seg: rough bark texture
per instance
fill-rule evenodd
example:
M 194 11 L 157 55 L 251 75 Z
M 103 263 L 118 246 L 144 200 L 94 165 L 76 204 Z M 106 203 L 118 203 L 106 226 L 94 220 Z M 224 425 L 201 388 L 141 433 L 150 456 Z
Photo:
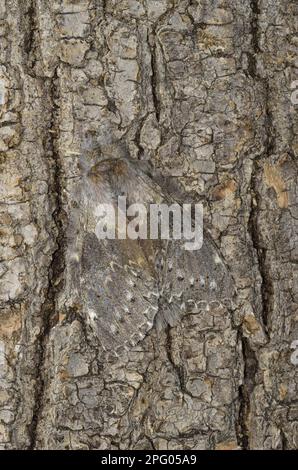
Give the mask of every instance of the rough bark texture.
M 1 209 L 0 426 L 1 446 L 6 449 L 290 449 L 298 447 L 297 367 L 291 360 L 291 343 L 298 339 L 297 310 L 298 297 L 297 110 L 291 100 L 291 83 L 298 78 L 296 59 L 298 6 L 296 0 L 0 0 L 0 120 Z M 156 318 L 164 306 L 157 302 L 156 315 L 141 336 L 113 355 L 114 341 L 99 328 L 94 328 L 94 318 L 101 318 L 101 309 L 86 310 L 89 300 L 83 296 L 93 281 L 101 291 L 108 273 L 104 270 L 100 247 L 92 237 L 92 222 L 86 221 L 86 200 L 102 196 L 108 168 L 99 179 L 89 170 L 99 162 L 117 158 L 135 162 L 135 170 L 127 170 L 126 180 L 139 191 L 152 181 L 154 195 L 159 187 L 177 187 L 185 201 L 203 202 L 209 243 L 212 238 L 231 287 L 224 286 L 231 303 L 210 302 L 206 307 L 182 313 L 178 319 L 158 329 Z M 136 254 L 127 244 L 114 256 L 123 269 L 132 258 L 146 274 L 151 266 L 143 245 Z M 121 302 L 124 278 L 117 270 L 115 290 L 110 303 L 111 319 L 115 316 L 114 303 Z M 141 185 L 143 162 L 150 163 L 154 173 Z M 144 306 L 136 303 L 134 327 L 139 328 Z M 120 334 L 129 339 L 129 331 L 123 327 Z M 165 182 L 157 182 L 157 175 L 163 175 Z M 139 291 L 146 283 L 138 280 Z M 201 301 L 199 289 L 194 300 Z

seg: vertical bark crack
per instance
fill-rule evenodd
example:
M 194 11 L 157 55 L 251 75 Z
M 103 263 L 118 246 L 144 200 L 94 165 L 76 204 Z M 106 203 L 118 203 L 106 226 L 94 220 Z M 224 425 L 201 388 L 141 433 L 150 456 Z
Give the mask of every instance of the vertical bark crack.
M 24 17 L 24 21 L 25 25 L 24 30 L 24 50 L 27 60 L 25 66 L 27 71 L 30 76 L 33 76 L 34 67 L 36 62 L 36 46 L 37 48 L 36 39 L 37 24 L 36 11 L 36 0 L 31 0 L 29 7 L 25 10 Z
M 273 285 L 271 279 L 270 273 L 267 266 L 267 249 L 262 242 L 261 237 L 258 219 L 261 208 L 261 197 L 258 190 L 258 180 L 257 182 L 258 175 L 259 163 L 257 159 L 254 163 L 251 182 L 251 191 L 252 201 L 250 217 L 248 226 L 254 250 L 257 256 L 258 268 L 261 278 L 261 307 L 262 321 L 265 332 L 268 333 L 268 329 L 270 320 L 271 305 L 272 301 Z
M 61 275 L 63 273 L 65 265 L 64 256 L 64 222 L 65 216 L 62 201 L 62 196 L 61 175 L 62 173 L 57 139 L 58 125 L 57 121 L 59 109 L 57 103 L 59 96 L 59 91 L 57 87 L 57 68 L 54 75 L 50 82 L 49 88 L 51 97 L 51 105 L 52 113 L 50 121 L 49 132 L 45 138 L 44 147 L 47 153 L 51 156 L 53 164 L 53 171 L 51 192 L 54 196 L 54 208 L 53 217 L 57 232 L 55 243 L 57 247 L 53 253 L 49 269 L 48 282 L 48 286 L 43 305 L 40 314 L 43 322 L 38 340 L 38 345 L 36 367 L 36 382 L 35 403 L 32 420 L 29 431 L 30 437 L 30 444 L 29 449 L 33 449 L 36 447 L 37 435 L 37 429 L 43 406 L 43 402 L 46 384 L 46 376 L 44 368 L 44 364 L 46 359 L 46 349 L 50 331 L 57 322 L 58 313 L 56 307 L 56 302 L 57 294 L 60 290 L 63 281 Z
M 158 123 L 160 120 L 160 115 L 161 109 L 159 97 L 158 84 L 158 70 L 156 46 L 156 31 L 155 28 L 149 40 L 149 44 L 151 53 L 151 80 L 152 98 L 155 111 L 156 118 Z
M 260 46 L 260 32 L 259 23 L 260 7 L 259 0 L 251 0 L 250 4 L 251 8 L 251 51 L 248 55 L 249 62 L 248 67 L 249 74 L 256 81 L 261 82 L 264 93 L 264 105 L 265 109 L 264 126 L 265 133 L 264 152 L 260 155 L 254 158 L 250 184 L 251 206 L 250 215 L 248 223 L 248 230 L 251 238 L 253 249 L 257 259 L 258 269 L 261 279 L 260 296 L 261 294 L 261 318 L 265 334 L 268 334 L 272 304 L 273 285 L 268 267 L 267 258 L 267 249 L 262 241 L 262 236 L 259 224 L 259 218 L 261 211 L 261 195 L 259 189 L 259 178 L 262 171 L 261 160 L 270 158 L 274 150 L 275 145 L 271 111 L 269 104 L 270 90 L 268 80 L 258 74 L 257 67 L 257 61 L 258 55 L 261 51 Z M 242 348 L 244 364 L 244 374 L 243 383 L 239 390 L 240 409 L 239 410 L 238 434 L 240 443 L 243 449 L 250 449 L 250 427 L 249 420 L 250 416 L 252 395 L 256 384 L 256 378 L 258 370 L 258 359 L 256 354 L 252 349 L 247 338 L 242 335 Z
M 260 51 L 259 40 L 260 31 L 259 33 L 259 17 L 260 11 L 259 4 L 259 0 L 251 0 L 250 6 L 251 8 L 251 26 L 250 30 L 251 36 L 251 52 L 248 53 L 248 71 L 252 78 L 258 78 L 257 67 L 257 55 Z
M 275 150 L 275 139 L 272 118 L 272 114 L 269 106 L 270 98 L 270 93 L 269 84 L 265 81 L 265 118 L 264 122 L 265 134 L 265 149 L 261 156 L 255 158 L 252 171 L 251 180 L 251 196 L 252 200 L 250 217 L 248 227 L 255 252 L 257 256 L 258 266 L 261 278 L 262 320 L 265 331 L 268 335 L 269 332 L 271 312 L 272 308 L 273 284 L 267 260 L 267 248 L 263 242 L 258 220 L 261 212 L 261 196 L 259 190 L 259 174 L 262 169 L 261 162 L 264 158 L 269 159 Z
M 243 383 L 239 389 L 239 398 L 240 404 L 238 425 L 237 434 L 239 443 L 243 450 L 250 450 L 250 427 L 249 422 L 251 411 L 251 394 L 253 393 L 256 383 L 256 377 L 258 369 L 258 361 L 255 352 L 250 348 L 249 342 L 246 338 L 242 338 L 242 351 L 244 359 L 244 376 Z
M 166 329 L 166 351 L 168 359 L 173 369 L 176 374 L 179 384 L 180 390 L 185 393 L 185 381 L 183 368 L 175 363 L 175 362 L 172 355 L 172 344 L 171 331 L 171 327 L 168 325 Z

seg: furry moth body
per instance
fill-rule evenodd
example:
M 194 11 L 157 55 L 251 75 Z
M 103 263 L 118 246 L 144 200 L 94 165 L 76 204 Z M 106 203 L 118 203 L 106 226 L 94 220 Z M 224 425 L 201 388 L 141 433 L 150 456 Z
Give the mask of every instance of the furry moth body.
M 99 204 L 111 204 L 115 205 L 119 196 L 125 196 L 129 204 L 137 203 L 174 203 L 165 190 L 135 164 L 125 160 L 115 160 L 111 159 L 97 163 L 85 172 L 75 194 L 76 203 L 72 213 L 69 234 L 70 241 L 67 258 L 69 289 L 76 294 L 76 301 L 80 306 L 84 317 L 105 350 L 121 353 L 121 348 L 130 349 L 144 338 L 156 322 L 157 327 L 161 328 L 168 324 L 173 325 L 185 314 L 199 312 L 202 308 L 206 309 L 213 301 L 222 302 L 233 295 L 233 285 L 232 280 L 210 237 L 205 232 L 202 249 L 195 251 L 185 251 L 182 240 L 99 240 L 95 233 L 96 221 L 94 215 Z M 69 307 L 72 302 L 65 300 Z

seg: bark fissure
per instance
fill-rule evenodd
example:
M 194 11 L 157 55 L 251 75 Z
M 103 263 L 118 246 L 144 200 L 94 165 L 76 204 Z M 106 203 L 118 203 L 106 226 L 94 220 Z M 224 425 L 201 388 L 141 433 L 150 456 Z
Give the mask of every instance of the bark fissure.
M 272 115 L 270 107 L 270 92 L 269 85 L 265 80 L 265 114 L 264 123 L 265 137 L 264 152 L 254 159 L 251 177 L 251 211 L 248 226 L 254 250 L 257 256 L 258 267 L 261 278 L 262 319 L 263 325 L 266 333 L 269 334 L 270 320 L 272 306 L 273 284 L 270 271 L 268 267 L 267 258 L 267 248 L 262 239 L 262 235 L 259 224 L 259 217 L 262 209 L 261 205 L 262 201 L 262 197 L 260 191 L 261 177 L 263 170 L 263 164 L 264 160 L 268 160 L 275 151 L 275 136 Z
M 253 247 L 255 253 L 257 258 L 258 269 L 261 279 L 261 284 L 260 288 L 261 292 L 261 309 L 262 321 L 265 332 L 268 334 L 268 330 L 270 319 L 271 303 L 271 299 L 273 288 L 270 273 L 267 266 L 266 255 L 267 249 L 262 241 L 258 219 L 261 205 L 261 201 L 258 186 L 258 182 L 259 172 L 262 171 L 259 161 L 255 160 L 253 168 L 251 183 L 251 193 L 252 197 L 251 210 L 248 226 Z
M 27 59 L 25 66 L 27 71 L 30 76 L 34 76 L 34 69 L 37 58 L 36 57 L 36 50 L 37 46 L 36 41 L 37 23 L 36 10 L 37 9 L 36 0 L 31 0 L 28 8 L 25 12 L 24 17 L 25 24 L 24 33 L 24 49 Z
M 261 210 L 261 196 L 259 187 L 263 170 L 262 165 L 263 160 L 269 158 L 274 149 L 274 144 L 272 118 L 269 102 L 269 85 L 267 79 L 260 76 L 257 69 L 258 60 L 258 56 L 261 52 L 260 45 L 260 34 L 259 21 L 260 9 L 259 0 L 252 0 L 250 4 L 251 10 L 251 47 L 252 51 L 248 54 L 249 64 L 248 68 L 250 76 L 255 80 L 261 83 L 264 94 L 264 106 L 265 110 L 264 123 L 265 136 L 264 147 L 264 152 L 260 155 L 255 157 L 252 166 L 250 185 L 250 191 L 251 205 L 247 228 L 252 242 L 252 247 L 255 254 L 259 273 L 261 278 L 260 294 L 261 298 L 261 319 L 264 332 L 268 338 L 269 334 L 268 330 L 269 326 L 273 288 L 270 273 L 267 266 L 266 253 L 267 250 L 262 240 L 261 230 L 259 224 L 259 218 Z M 239 395 L 240 405 L 239 410 L 238 433 L 240 442 L 243 449 L 250 449 L 250 438 L 249 433 L 250 429 L 249 420 L 251 409 L 252 396 L 256 383 L 256 378 L 259 366 L 258 361 L 258 357 L 251 347 L 248 339 L 241 333 L 242 349 L 244 364 L 244 372 L 243 383 L 239 389 Z
M 260 11 L 259 4 L 259 0 L 251 0 L 250 6 L 251 8 L 251 27 L 250 31 L 251 35 L 251 47 L 252 51 L 248 55 L 248 70 L 252 78 L 254 79 L 258 78 L 257 65 L 257 56 L 260 51 L 259 40 L 260 31 L 259 30 L 259 17 Z
M 158 68 L 157 51 L 157 47 L 156 43 L 157 39 L 156 30 L 154 29 L 149 39 L 149 44 L 151 52 L 151 84 L 152 96 L 153 104 L 157 121 L 158 122 L 160 121 L 160 117 L 161 107 L 160 103 L 158 85 L 159 87 L 158 76 Z
M 251 396 L 253 393 L 256 383 L 256 377 L 258 370 L 258 361 L 255 352 L 251 348 L 247 339 L 242 336 L 242 352 L 244 360 L 244 371 L 243 384 L 239 388 L 239 399 L 240 403 L 239 412 L 237 433 L 239 442 L 243 450 L 250 450 L 250 426 L 249 422 L 251 411 Z
M 178 380 L 180 390 L 184 393 L 187 393 L 185 387 L 185 377 L 184 373 L 183 368 L 182 366 L 176 364 L 173 357 L 171 331 L 171 327 L 167 325 L 166 334 L 166 344 L 165 342 L 167 357 L 175 373 Z
M 53 170 L 51 193 L 54 197 L 53 205 L 54 205 L 53 217 L 57 233 L 55 239 L 56 250 L 53 252 L 49 269 L 48 286 L 43 305 L 40 314 L 42 322 L 41 331 L 38 340 L 38 345 L 36 365 L 36 388 L 34 406 L 32 420 L 29 430 L 30 438 L 30 444 L 29 449 L 33 449 L 36 447 L 37 435 L 37 429 L 43 406 L 44 395 L 46 388 L 47 375 L 44 369 L 48 340 L 51 330 L 58 321 L 58 313 L 56 307 L 56 300 L 63 281 L 61 275 L 64 270 L 64 212 L 62 200 L 62 174 L 58 144 L 58 117 L 59 109 L 58 105 L 59 91 L 57 85 L 58 79 L 57 68 L 53 77 L 49 82 L 49 87 L 51 99 L 52 113 L 49 125 L 48 135 L 45 138 L 44 149 L 51 155 L 53 166 Z

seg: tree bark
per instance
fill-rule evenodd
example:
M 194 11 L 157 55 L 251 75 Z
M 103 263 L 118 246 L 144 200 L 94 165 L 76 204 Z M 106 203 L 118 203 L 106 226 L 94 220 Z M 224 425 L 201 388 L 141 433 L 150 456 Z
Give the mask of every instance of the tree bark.
M 297 309 L 298 295 L 297 113 L 291 87 L 297 77 L 297 1 L 288 0 L 85 0 L 0 0 L 0 145 L 1 189 L 0 436 L 2 449 L 297 449 L 297 362 L 294 342 L 298 339 Z M 210 278 L 216 277 L 215 258 L 220 260 L 222 281 L 213 301 L 205 288 L 196 288 L 195 301 L 207 300 L 201 308 L 176 315 L 169 300 L 166 314 L 161 299 L 160 271 L 155 285 L 149 274 L 155 243 L 120 244 L 116 239 L 103 252 L 88 215 L 91 205 L 124 189 L 128 197 L 158 198 L 159 190 L 182 202 L 204 203 L 204 250 L 190 257 L 179 255 L 187 282 L 191 282 L 192 273 L 209 268 Z M 125 298 L 126 287 L 131 263 L 141 269 L 133 285 L 136 299 L 130 308 L 132 331 L 140 337 L 133 340 L 128 326 L 120 326 L 120 340 L 105 330 L 117 315 L 116 304 L 124 308 L 134 298 Z M 155 314 L 148 319 L 145 314 L 143 289 L 152 294 L 149 304 Z M 173 274 L 178 278 L 166 287 L 178 294 L 179 274 L 175 264 Z M 112 165 L 102 172 L 99 162 L 123 161 L 124 167 Z M 113 294 L 107 295 L 109 275 L 115 281 Z M 164 261 L 169 262 L 171 256 L 162 252 Z M 106 297 L 109 302 L 107 312 L 103 307 Z

